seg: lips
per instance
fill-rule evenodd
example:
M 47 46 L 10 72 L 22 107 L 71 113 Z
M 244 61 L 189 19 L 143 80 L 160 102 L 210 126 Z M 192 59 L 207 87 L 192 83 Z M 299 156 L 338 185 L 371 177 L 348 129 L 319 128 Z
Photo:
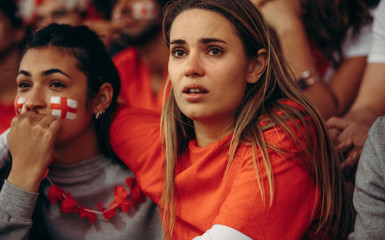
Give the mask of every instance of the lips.
M 185 87 L 184 87 L 183 91 L 182 91 L 184 99 L 191 103 L 197 103 L 203 101 L 206 97 L 209 92 L 208 90 L 203 87 L 199 85 L 189 85 Z
M 197 94 L 208 93 L 208 91 L 204 88 L 200 86 L 188 86 L 183 89 L 183 93 L 190 94 Z

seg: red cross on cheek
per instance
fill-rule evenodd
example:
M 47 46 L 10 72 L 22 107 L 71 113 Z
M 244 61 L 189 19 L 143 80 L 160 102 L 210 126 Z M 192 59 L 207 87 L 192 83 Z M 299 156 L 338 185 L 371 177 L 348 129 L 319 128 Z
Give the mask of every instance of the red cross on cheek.
M 70 99 L 66 97 L 51 97 L 51 102 L 50 104 L 52 112 L 52 115 L 61 117 L 63 119 L 70 119 L 72 120 L 76 118 L 77 108 L 77 101 Z
M 15 99 L 14 104 L 14 108 L 17 115 L 19 115 L 21 113 L 22 109 L 23 106 L 26 101 L 27 100 L 23 97 L 17 96 Z

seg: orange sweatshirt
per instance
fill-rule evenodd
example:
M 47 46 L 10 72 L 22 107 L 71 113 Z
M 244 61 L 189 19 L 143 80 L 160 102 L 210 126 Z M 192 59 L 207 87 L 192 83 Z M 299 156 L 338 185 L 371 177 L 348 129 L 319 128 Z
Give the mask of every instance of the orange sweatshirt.
M 228 159 L 228 145 L 232 134 L 217 142 L 205 147 L 198 147 L 195 140 L 190 142 L 185 152 L 177 164 L 175 181 L 176 189 L 176 221 L 174 230 L 173 239 L 191 239 L 202 234 L 216 224 L 226 225 L 239 231 L 254 239 L 299 239 L 305 235 L 312 235 L 312 230 L 307 232 L 318 213 L 319 194 L 310 174 L 302 162 L 309 160 L 300 155 L 290 139 L 279 127 L 263 132 L 266 143 L 276 146 L 289 154 L 282 155 L 268 148 L 270 159 L 274 175 L 274 200 L 271 207 L 267 208 L 269 201 L 269 192 L 266 173 L 261 173 L 267 197 L 266 204 L 263 203 L 260 190 L 256 180 L 256 171 L 252 160 L 251 147 L 242 144 L 238 149 L 235 157 L 226 175 L 224 175 Z M 161 144 L 159 132 L 159 116 L 142 110 L 120 109 L 111 127 L 111 141 L 114 151 L 133 171 L 144 192 L 154 201 L 159 204 L 163 187 L 163 167 L 164 157 L 161 151 Z M 301 124 L 299 129 L 295 129 L 293 122 L 288 122 L 294 131 L 304 144 L 306 144 L 299 131 L 306 132 Z M 257 165 L 262 167 L 261 154 L 258 149 L 257 154 Z

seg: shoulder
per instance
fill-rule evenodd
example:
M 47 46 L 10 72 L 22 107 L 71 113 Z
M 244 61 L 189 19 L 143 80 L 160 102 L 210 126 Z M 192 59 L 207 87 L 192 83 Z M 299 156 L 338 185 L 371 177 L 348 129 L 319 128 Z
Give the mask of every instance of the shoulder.
M 385 116 L 383 116 L 376 119 L 376 120 L 371 127 L 370 132 L 369 130 L 369 135 L 376 138 L 376 140 L 380 140 L 378 139 L 384 137 L 383 135 L 385 135 Z
M 298 110 L 303 111 L 306 109 L 298 103 L 290 99 L 282 99 L 277 102 L 283 105 L 290 106 Z
M 134 151 L 147 147 L 151 147 L 151 144 L 156 145 L 155 142 L 158 142 L 160 138 L 160 114 L 149 110 L 129 108 L 124 106 L 120 106 L 117 110 L 113 118 L 110 128 L 110 138 L 111 144 L 116 154 L 122 159 L 123 156 L 119 154 L 121 149 L 125 153 L 129 149 Z
M 385 144 L 383 144 L 383 143 L 385 139 L 385 116 L 376 119 L 376 120 L 371 127 L 369 131 L 367 140 L 366 140 L 362 156 L 362 158 L 365 158 L 366 154 L 365 155 L 367 149 L 369 149 L 369 153 L 378 155 L 379 156 L 385 156 Z
M 275 107 L 272 108 L 268 116 L 264 115 L 259 118 L 259 126 L 262 127 L 264 134 L 271 132 L 275 132 L 283 130 L 285 131 L 289 130 L 293 130 L 297 132 L 296 130 L 301 131 L 301 129 L 309 128 L 313 128 L 313 121 L 310 115 L 303 106 L 296 102 L 292 100 L 287 99 L 283 99 L 278 101 Z M 278 118 L 278 121 L 273 118 Z
M 110 132 L 115 133 L 113 132 L 121 133 L 125 131 L 130 132 L 141 129 L 148 129 L 155 128 L 159 131 L 160 123 L 160 115 L 158 112 L 142 109 L 130 108 L 124 105 L 120 105 L 114 114 Z
M 383 143 L 385 139 L 385 115 L 381 117 L 377 118 L 375 122 L 372 125 L 368 133 L 368 137 L 365 143 L 365 147 L 376 151 L 372 153 L 374 153 L 379 154 L 385 156 L 385 144 L 383 144 Z
M 291 100 L 283 100 L 278 102 L 278 105 L 271 112 L 268 117 L 263 115 L 259 124 L 262 129 L 264 141 L 269 149 L 274 152 L 281 151 L 288 153 L 295 153 L 303 150 L 307 153 L 311 149 L 315 149 L 317 145 L 317 135 L 315 121 L 302 105 Z

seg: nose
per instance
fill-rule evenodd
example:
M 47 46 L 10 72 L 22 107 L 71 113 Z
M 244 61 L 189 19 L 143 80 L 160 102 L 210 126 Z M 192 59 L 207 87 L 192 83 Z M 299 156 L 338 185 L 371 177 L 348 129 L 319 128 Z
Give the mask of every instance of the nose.
M 47 107 L 47 103 L 45 99 L 45 95 L 41 89 L 35 87 L 29 90 L 27 96 L 25 96 L 26 100 L 25 105 L 27 111 L 33 111 L 37 113 L 38 113 L 40 109 L 43 109 Z
M 184 69 L 184 75 L 190 77 L 200 77 L 204 75 L 204 69 L 201 58 L 198 53 L 190 52 L 190 54 L 188 55 L 186 63 Z

